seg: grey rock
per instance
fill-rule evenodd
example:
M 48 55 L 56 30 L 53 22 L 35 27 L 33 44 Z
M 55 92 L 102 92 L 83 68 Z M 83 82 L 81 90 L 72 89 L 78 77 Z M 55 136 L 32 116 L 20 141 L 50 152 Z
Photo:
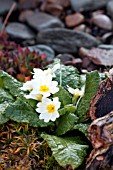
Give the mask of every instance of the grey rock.
M 1 18 L 0 20 L 0 32 L 2 29 L 3 24 Z
M 6 32 L 10 35 L 13 37 L 11 38 L 15 38 L 24 39 L 22 40 L 26 39 L 30 39 L 34 38 L 34 34 L 25 24 L 14 22 L 10 23 L 9 23 L 6 28 Z
M 0 0 L 0 14 L 3 14 L 9 11 L 11 7 L 11 5 L 12 5 L 14 1 L 12 0 Z
M 110 0 L 107 5 L 107 13 L 109 14 L 113 21 L 113 0 Z
M 53 48 L 56 52 L 63 53 L 76 53 L 78 48 L 82 47 L 86 47 L 89 48 L 93 46 L 97 46 L 100 42 L 97 39 L 90 35 L 84 32 L 80 32 L 68 29 L 62 28 L 56 28 L 52 29 L 47 29 L 42 31 L 38 33 L 37 38 L 37 43 L 45 44 Z
M 46 45 L 44 45 L 40 44 L 40 45 L 29 46 L 28 49 L 29 47 L 30 51 L 34 51 L 34 50 L 39 52 L 40 54 L 45 53 L 47 57 L 48 62 L 49 61 L 52 61 L 54 59 L 55 55 L 55 53 L 53 49 Z
M 53 28 L 60 27 L 64 27 L 63 21 L 62 23 L 57 17 L 53 16 L 50 15 L 42 12 L 36 12 L 32 15 L 27 17 L 26 18 L 27 23 L 37 31 L 39 31 L 43 30 L 47 28 Z
M 102 44 L 97 47 L 99 48 L 108 50 L 113 49 L 113 45 L 106 44 Z
M 99 9 L 106 6 L 106 5 L 109 0 L 70 0 L 72 8 L 74 8 L 72 9 L 76 11 L 85 10 L 94 10 Z

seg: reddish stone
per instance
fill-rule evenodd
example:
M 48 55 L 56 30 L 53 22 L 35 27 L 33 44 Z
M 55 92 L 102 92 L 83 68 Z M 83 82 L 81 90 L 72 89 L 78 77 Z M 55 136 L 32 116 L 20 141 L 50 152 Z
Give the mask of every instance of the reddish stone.
M 70 0 L 49 0 L 46 2 L 51 3 L 58 4 L 64 7 L 68 7 L 70 4 Z
M 84 22 L 84 16 L 83 15 L 79 13 L 74 13 L 76 14 L 67 15 L 65 19 L 65 24 L 66 22 L 67 27 L 73 27 L 78 25 Z
M 87 57 L 89 60 L 98 65 L 111 66 L 113 65 L 113 49 L 108 50 L 97 48 L 93 48 L 90 50 L 87 49 L 82 47 L 79 52 L 80 52 L 80 56 L 85 57 Z
M 51 14 L 56 16 L 60 16 L 63 10 L 63 7 L 61 5 L 57 4 L 47 4 L 45 7 L 44 11 L 45 11 Z

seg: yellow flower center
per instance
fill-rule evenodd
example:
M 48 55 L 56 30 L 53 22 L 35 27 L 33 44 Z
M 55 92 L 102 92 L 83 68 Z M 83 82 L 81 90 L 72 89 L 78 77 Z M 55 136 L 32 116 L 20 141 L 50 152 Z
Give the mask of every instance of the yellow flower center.
M 38 94 L 36 98 L 36 100 L 41 101 L 42 99 L 42 95 L 40 94 Z
M 29 91 L 32 91 L 33 89 L 33 87 L 31 87 L 30 86 Z
M 79 97 L 81 95 L 79 93 L 75 93 L 74 96 L 75 97 Z
M 43 85 L 39 87 L 41 88 L 39 90 L 42 92 L 48 92 L 49 91 L 49 87 L 48 89 L 47 85 Z
M 55 112 L 55 106 L 53 104 L 49 104 L 46 108 L 48 112 L 48 113 L 52 113 Z

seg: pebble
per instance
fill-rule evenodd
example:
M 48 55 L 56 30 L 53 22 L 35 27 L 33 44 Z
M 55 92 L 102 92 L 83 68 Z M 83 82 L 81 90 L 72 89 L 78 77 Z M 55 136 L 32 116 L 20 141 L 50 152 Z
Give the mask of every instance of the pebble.
M 12 0 L 0 0 L 0 14 L 3 14 L 9 11 L 14 1 Z
M 88 11 L 99 9 L 105 7 L 107 3 L 109 0 L 70 0 L 71 6 L 72 7 L 74 11 L 82 11 L 87 10 L 85 11 L 90 10 Z
M 52 61 L 54 59 L 55 55 L 55 53 L 53 49 L 46 45 L 38 44 L 40 45 L 29 46 L 28 49 L 29 47 L 30 51 L 34 51 L 34 50 L 40 53 L 41 54 L 45 53 L 47 57 L 47 61 Z
M 74 56 L 70 54 L 66 53 L 62 54 L 60 54 L 55 57 L 59 59 L 60 59 L 63 64 L 65 64 L 67 62 L 72 62 L 72 61 L 74 58 Z
M 76 53 L 78 49 L 78 48 L 83 47 L 90 48 L 90 47 L 99 45 L 100 43 L 96 38 L 86 33 L 82 32 L 80 32 L 73 30 L 62 28 L 50 28 L 52 29 L 47 29 L 38 33 L 37 38 L 37 43 L 45 44 L 49 46 L 55 50 L 56 52 L 63 53 Z
M 97 65 L 112 66 L 113 64 L 113 49 L 108 50 L 97 48 L 93 48 L 90 50 L 89 50 L 85 48 L 81 48 L 80 50 L 80 54 L 82 57 L 86 57 L 90 60 L 95 64 Z
M 92 23 L 101 28 L 109 31 L 110 30 L 112 30 L 112 22 L 110 18 L 106 15 L 102 14 L 96 14 L 98 15 L 94 15 L 92 18 Z
M 113 45 L 106 44 L 102 44 L 97 47 L 99 48 L 108 50 L 113 49 Z
M 13 23 L 9 23 L 6 28 L 6 32 L 16 40 L 19 39 L 24 39 L 22 40 L 26 39 L 30 39 L 34 38 L 34 33 L 24 24 L 16 22 L 11 22 Z
M 84 16 L 83 15 L 79 13 L 74 13 L 76 14 L 67 15 L 65 18 L 65 22 L 67 27 L 73 27 L 78 25 L 84 22 Z
M 48 0 L 48 3 L 51 3 L 58 4 L 64 7 L 68 7 L 70 4 L 70 0 Z
M 23 10 L 27 9 L 31 9 L 36 8 L 38 1 L 36 0 L 18 0 L 20 1 L 18 5 L 19 10 L 20 9 L 25 9 Z
M 19 21 L 24 22 L 26 21 L 26 18 L 32 15 L 33 15 L 34 12 L 31 10 L 25 10 L 21 12 L 19 16 Z
M 53 28 L 60 27 L 64 27 L 64 25 L 62 21 L 56 17 L 42 12 L 36 12 L 32 15 L 27 17 L 26 19 L 27 23 L 37 31 L 41 31 L 47 28 Z
M 55 16 L 58 16 L 59 17 L 63 11 L 63 7 L 61 5 L 52 3 L 53 4 L 49 3 L 51 4 L 45 4 L 47 5 L 43 7 L 42 10 L 47 12 Z
M 74 30 L 79 31 L 85 32 L 86 30 L 86 25 L 85 24 L 81 24 L 81 25 L 75 27 Z
M 104 34 L 103 34 L 101 38 L 104 44 L 105 43 L 107 44 L 110 43 L 113 36 L 113 33 L 112 32 L 108 32 Z
M 1 18 L 0 19 L 0 32 L 2 29 L 3 24 Z
M 112 0 L 108 2 L 107 5 L 107 11 L 108 15 L 112 18 L 113 21 L 113 1 Z

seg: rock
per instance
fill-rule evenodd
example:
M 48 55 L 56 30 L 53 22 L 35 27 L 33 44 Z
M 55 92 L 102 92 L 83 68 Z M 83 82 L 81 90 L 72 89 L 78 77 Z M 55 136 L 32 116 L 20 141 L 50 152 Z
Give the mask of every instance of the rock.
M 39 52 L 40 54 L 45 53 L 47 57 L 48 62 L 49 61 L 52 61 L 54 59 L 55 55 L 55 53 L 52 48 L 48 47 L 50 46 L 42 45 L 41 44 L 39 45 L 29 46 L 28 49 L 29 47 L 30 51 L 34 51 L 34 50 Z M 23 49 L 24 49 L 24 48 L 23 47 Z
M 70 0 L 71 4 L 72 7 L 74 11 L 87 10 L 94 10 L 99 9 L 105 7 L 107 3 L 109 0 Z
M 112 19 L 113 21 L 113 1 L 111 0 L 110 0 L 107 5 L 107 12 L 109 16 L 110 14 L 110 16 Z
M 20 39 L 24 39 L 22 40 L 26 39 L 30 39 L 34 38 L 34 34 L 25 24 L 14 22 L 10 23 L 9 23 L 6 28 L 6 32 L 10 35 L 13 37 L 11 38 L 18 39 L 16 38 Z
M 113 49 L 113 45 L 106 44 L 102 44 L 98 46 L 99 48 L 108 50 Z
M 72 61 L 74 58 L 74 56 L 70 54 L 66 53 L 62 54 L 60 54 L 55 57 L 61 60 L 61 62 L 65 64 L 67 62 L 72 62 Z
M 56 52 L 63 53 L 76 53 L 78 48 L 83 47 L 85 47 L 90 48 L 90 47 L 99 45 L 100 42 L 97 39 L 90 35 L 86 33 L 82 32 L 78 32 L 74 30 L 71 30 L 63 28 L 56 28 L 52 29 L 47 29 L 42 31 L 38 33 L 37 38 L 37 43 L 45 44 L 53 48 Z
M 65 22 L 68 28 L 69 27 L 73 27 L 78 25 L 84 22 L 84 16 L 83 15 L 79 13 L 74 13 L 76 14 L 71 14 L 66 16 L 65 21 Z
M 74 30 L 79 31 L 85 32 L 87 27 L 86 26 L 85 24 L 82 24 L 74 28 Z
M 92 23 L 101 28 L 107 30 L 112 30 L 112 23 L 109 17 L 103 14 L 96 14 L 98 15 L 94 15 L 92 18 Z
M 31 9 L 36 8 L 36 7 L 38 3 L 38 1 L 36 0 L 19 0 L 18 8 L 21 9 Z
M 19 21 L 24 22 L 26 21 L 26 18 L 30 16 L 31 14 L 32 16 L 34 12 L 31 10 L 24 10 L 26 11 L 22 11 L 19 16 Z
M 58 18 L 42 12 L 35 12 L 34 14 L 26 18 L 28 24 L 32 27 L 37 31 L 39 31 L 43 30 L 47 28 L 53 28 L 60 27 L 64 27 L 64 25 Z
M 1 0 L 0 3 L 0 14 L 3 14 L 9 11 L 14 1 L 12 0 L 2 0 L 4 1 Z
M 108 32 L 104 34 L 103 34 L 101 38 L 102 42 L 106 44 L 111 44 L 112 36 L 113 38 L 113 33 L 112 32 Z
M 48 3 L 58 4 L 64 7 L 68 7 L 70 4 L 70 0 L 48 0 Z
M 80 49 L 80 54 L 82 57 L 86 57 L 92 61 L 94 63 L 98 65 L 111 66 L 113 65 L 113 49 L 107 50 L 98 48 L 94 48 L 90 50 L 83 48 Z
M 88 57 L 83 57 L 83 58 L 82 62 L 83 60 L 82 64 L 82 68 L 86 69 L 90 66 L 91 62 L 92 61 L 87 58 Z
M 0 32 L 2 29 L 3 24 L 1 18 L 0 19 Z
M 52 3 L 48 3 L 50 4 L 46 4 L 42 10 L 47 12 L 51 14 L 59 17 L 63 11 L 63 7 L 61 5 Z

